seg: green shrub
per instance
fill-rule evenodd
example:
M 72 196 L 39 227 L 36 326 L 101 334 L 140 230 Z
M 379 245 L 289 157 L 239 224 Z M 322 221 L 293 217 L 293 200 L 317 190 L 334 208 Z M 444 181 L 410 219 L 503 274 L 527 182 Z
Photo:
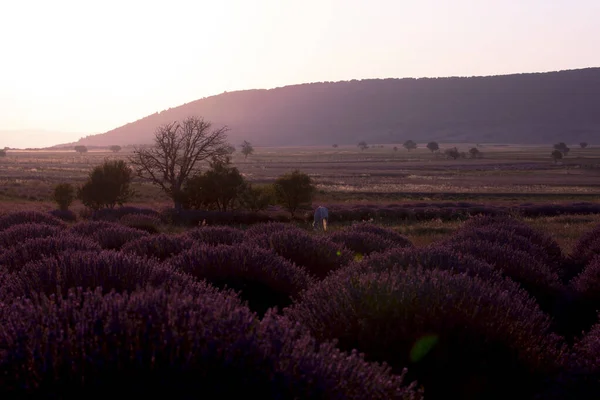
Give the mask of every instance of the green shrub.
M 104 208 L 113 208 L 117 205 L 122 205 L 132 197 L 134 193 L 130 188 L 133 175 L 128 165 L 122 160 L 116 160 L 114 161 L 106 161 L 101 165 L 94 168 L 85 184 L 79 189 L 77 197 L 81 200 L 84 205 L 94 210 L 98 210 Z
M 75 190 L 73 186 L 69 183 L 61 183 L 55 186 L 53 194 L 53 199 L 57 204 L 61 211 L 67 211 L 72 203 L 75 199 Z

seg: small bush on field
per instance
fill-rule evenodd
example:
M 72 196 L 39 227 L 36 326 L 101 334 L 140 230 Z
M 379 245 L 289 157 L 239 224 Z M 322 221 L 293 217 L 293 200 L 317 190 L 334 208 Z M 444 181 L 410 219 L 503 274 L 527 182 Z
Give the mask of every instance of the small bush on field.
M 415 379 L 424 386 L 428 399 L 465 398 L 501 399 L 516 393 L 530 399 L 560 367 L 557 361 L 564 350 L 558 338 L 549 332 L 550 320 L 529 297 L 506 289 L 503 285 L 445 271 L 409 268 L 401 274 L 393 272 L 350 274 L 344 279 L 339 273 L 327 278 L 301 294 L 300 301 L 284 311 L 288 317 L 307 326 L 317 339 L 339 339 L 340 349 L 355 349 L 366 354 L 368 360 L 385 361 L 398 371 L 407 366 L 410 379 Z
M 66 225 L 63 221 L 47 213 L 35 211 L 21 211 L 19 212 L 14 212 L 0 217 L 0 231 L 11 227 L 15 225 L 32 223 L 39 224 L 43 224 L 61 227 L 65 227 Z
M 135 254 L 144 257 L 155 258 L 161 261 L 167 260 L 169 258 L 175 256 L 184 251 L 189 249 L 194 245 L 194 241 L 185 235 L 180 235 L 158 234 L 160 235 L 147 236 L 128 242 L 121 248 L 121 252 Z
M 296 211 L 302 207 L 310 207 L 313 198 L 316 190 L 311 178 L 306 174 L 296 170 L 291 172 L 278 177 L 274 183 L 275 194 L 278 204 L 282 205 L 286 210 L 290 212 L 292 218 L 294 218 Z
M 50 237 L 59 235 L 63 230 L 61 227 L 43 224 L 30 223 L 26 223 L 13 226 L 4 230 L 0 231 L 0 252 L 5 249 L 20 244 L 29 239 Z
M 57 204 L 61 211 L 67 211 L 75 199 L 75 188 L 69 183 L 62 183 L 55 186 L 53 193 L 53 199 Z
M 98 210 L 104 208 L 113 208 L 117 205 L 121 205 L 129 200 L 134 194 L 130 187 L 133 176 L 133 172 L 123 160 L 114 160 L 112 161 L 106 161 L 93 169 L 84 185 L 78 189 L 77 196 L 85 206 L 94 210 Z
M 240 194 L 240 202 L 244 208 L 253 212 L 265 211 L 271 204 L 275 204 L 276 200 L 274 185 L 254 185 L 247 183 Z
M 126 254 L 110 251 L 95 252 L 85 251 L 65 252 L 51 258 L 44 258 L 27 264 L 15 274 L 9 286 L 13 297 L 20 296 L 34 298 L 36 293 L 42 293 L 48 296 L 52 294 L 65 297 L 69 289 L 80 287 L 84 289 L 95 289 L 100 287 L 105 294 L 113 290 L 119 293 L 130 292 L 150 286 L 168 288 L 172 286 L 179 288 L 191 285 L 193 281 L 190 277 L 177 272 L 170 268 L 132 254 Z
M 224 226 L 218 226 L 214 227 L 208 226 L 203 227 L 199 227 L 186 232 L 186 235 L 191 239 L 197 242 L 213 245 L 223 244 L 230 245 L 240 243 L 242 243 L 244 239 L 244 232 L 235 228 Z
M 204 279 L 219 287 L 226 287 L 241 291 L 241 298 L 248 301 L 251 309 L 262 315 L 268 308 L 275 307 L 282 308 L 291 304 L 293 297 L 313 283 L 306 271 L 281 257 L 267 250 L 241 245 L 232 246 L 224 245 L 212 246 L 200 244 L 193 247 L 189 250 L 182 252 L 168 261 L 170 265 L 199 279 Z
M 245 187 L 245 180 L 237 168 L 232 165 L 229 157 L 225 157 L 224 159 L 216 158 L 209 163 L 210 169 L 203 173 L 199 173 L 189 178 L 185 183 L 182 194 L 186 208 L 201 209 L 216 209 L 220 211 L 224 211 L 233 210 L 239 203 L 239 199 Z
M 353 259 L 353 255 L 351 251 L 344 247 L 324 237 L 315 237 L 305 232 L 287 231 L 284 230 L 270 235 L 257 235 L 247 243 L 271 250 L 277 254 L 295 263 L 296 265 L 304 267 L 309 273 L 318 278 L 322 278 L 328 275 L 332 271 L 349 264 Z
M 0 254 L 0 264 L 6 267 L 11 272 L 15 272 L 22 268 L 27 263 L 47 257 L 55 257 L 66 251 L 74 251 L 78 250 L 93 251 L 100 251 L 101 248 L 99 244 L 87 238 L 75 236 L 68 234 L 63 234 L 58 236 L 30 239 L 5 251 L 4 253 Z
M 127 294 L 110 293 L 103 296 L 100 291 L 72 290 L 64 301 L 42 298 L 35 302 L 21 298 L 9 308 L 3 308 L 0 348 L 6 349 L 0 361 L 0 395 L 6 398 L 77 398 L 113 396 L 117 393 L 138 398 L 164 396 L 174 399 L 189 398 L 190 393 L 199 393 L 208 398 L 267 398 L 420 399 L 412 388 L 403 385 L 401 378 L 391 376 L 386 368 L 365 362 L 357 355 L 340 354 L 332 345 L 317 346 L 314 340 L 283 320 L 270 317 L 261 322 L 234 297 L 224 295 L 206 285 L 192 294 L 169 293 L 157 289 Z
M 119 222 L 123 225 L 127 227 L 136 229 L 144 231 L 152 234 L 157 233 L 160 231 L 161 220 L 158 218 L 150 215 L 138 214 L 127 214 L 120 218 Z

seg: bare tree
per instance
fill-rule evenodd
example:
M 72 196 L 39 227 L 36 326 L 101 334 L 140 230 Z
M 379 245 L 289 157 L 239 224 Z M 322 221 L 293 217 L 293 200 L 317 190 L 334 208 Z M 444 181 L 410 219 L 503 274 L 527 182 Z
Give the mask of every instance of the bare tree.
M 175 122 L 158 127 L 155 133 L 155 146 L 144 148 L 135 148 L 130 162 L 139 176 L 148 180 L 162 189 L 173 201 L 176 209 L 182 209 L 182 188 L 187 179 L 199 171 L 200 165 L 203 161 L 223 159 L 232 153 L 232 147 L 227 141 L 227 126 L 211 130 L 212 124 L 199 117 L 189 117 L 180 122 Z

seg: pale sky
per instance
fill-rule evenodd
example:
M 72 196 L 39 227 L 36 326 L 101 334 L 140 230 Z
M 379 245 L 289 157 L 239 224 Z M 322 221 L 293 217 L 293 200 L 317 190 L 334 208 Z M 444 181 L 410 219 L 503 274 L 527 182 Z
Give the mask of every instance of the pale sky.
M 379 78 L 491 75 L 525 72 L 539 72 L 600 66 L 600 0 L 191 0 L 145 1 L 123 0 L 0 0 L 0 147 L 38 147 L 73 141 L 84 135 L 104 132 L 153 113 L 204 97 L 234 90 L 275 87 L 308 82 Z M 6 132 L 12 130 L 44 130 L 50 132 L 35 136 Z

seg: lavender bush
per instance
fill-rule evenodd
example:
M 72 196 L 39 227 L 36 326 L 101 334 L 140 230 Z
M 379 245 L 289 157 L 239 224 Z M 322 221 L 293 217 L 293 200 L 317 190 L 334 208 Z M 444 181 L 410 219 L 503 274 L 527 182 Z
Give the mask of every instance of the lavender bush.
M 161 219 L 156 216 L 143 214 L 127 214 L 120 218 L 119 222 L 126 227 L 138 229 L 152 234 L 160 232 Z
M 600 255 L 600 224 L 594 228 L 581 236 L 574 246 L 571 253 L 571 257 L 579 266 L 579 271 L 581 271 L 587 264 L 591 262 L 594 257 Z
M 534 229 L 526 223 L 511 217 L 504 216 L 476 217 L 472 218 L 462 226 L 464 230 L 471 228 L 492 228 L 499 231 L 506 231 L 514 236 L 522 236 L 532 243 L 532 245 L 538 246 L 544 249 L 549 265 L 560 266 L 564 261 L 564 255 L 558 243 L 550 236 Z
M 328 239 L 352 251 L 358 258 L 377 252 L 382 252 L 396 247 L 395 243 L 380 237 L 371 233 L 364 232 L 342 231 L 338 231 L 328 235 Z
M 20 244 L 29 239 L 50 237 L 58 235 L 64 230 L 60 227 L 51 225 L 34 223 L 25 223 L 12 226 L 4 230 L 0 231 L 0 253 L 4 249 Z
M 55 257 L 66 251 L 86 250 L 89 251 L 100 251 L 101 248 L 99 244 L 87 238 L 66 234 L 52 237 L 30 239 L 5 251 L 4 253 L 0 254 L 0 266 L 5 266 L 11 273 L 19 270 L 27 263 L 47 257 Z
M 47 295 L 56 294 L 64 297 L 71 288 L 95 289 L 99 287 L 105 292 L 115 291 L 120 293 L 132 291 L 149 286 L 169 288 L 173 286 L 180 288 L 191 284 L 192 278 L 164 265 L 134 255 L 111 251 L 67 251 L 55 257 L 46 258 L 28 263 L 12 277 L 8 286 L 12 297 L 25 296 L 33 299 L 38 292 Z
M 562 297 L 564 288 L 558 274 L 550 267 L 540 262 L 528 253 L 514 249 L 509 246 L 482 240 L 475 240 L 471 239 L 458 242 L 449 241 L 444 244 L 461 254 L 467 254 L 484 261 L 501 271 L 507 277 L 518 283 L 531 294 L 535 297 L 542 309 L 551 312 Z
M 85 236 L 92 236 L 98 231 L 103 229 L 116 228 L 122 226 L 117 223 L 110 222 L 104 221 L 82 221 L 71 226 L 68 230 L 76 235 Z
M 509 230 L 496 228 L 493 225 L 489 227 L 470 227 L 461 229 L 453 234 L 450 240 L 453 243 L 459 243 L 463 241 L 474 240 L 482 240 L 511 248 L 522 252 L 526 252 L 538 261 L 550 267 L 558 274 L 561 270 L 560 265 L 548 254 L 544 248 L 531 242 L 528 238 L 519 235 Z
M 244 241 L 244 232 L 235 228 L 224 226 L 205 226 L 193 229 L 186 232 L 186 235 L 193 240 L 201 243 L 214 245 L 223 244 L 229 245 L 241 243 Z
M 184 234 L 175 235 L 169 234 L 159 234 L 157 235 L 147 236 L 128 242 L 121 248 L 121 252 L 135 254 L 142 257 L 155 258 L 161 261 L 163 261 L 177 255 L 183 251 L 191 249 L 194 244 L 194 241 Z
M 0 216 L 0 232 L 15 225 L 26 224 L 30 223 L 37 224 L 43 224 L 60 227 L 64 227 L 67 225 L 63 221 L 47 213 L 35 211 L 20 211 Z
M 254 225 L 250 227 L 245 231 L 245 235 L 247 239 L 252 239 L 257 236 L 265 235 L 271 235 L 276 233 L 285 232 L 296 232 L 307 233 L 302 229 L 289 223 L 277 222 L 271 222 L 267 223 L 263 223 Z
M 313 236 L 307 233 L 300 231 L 289 231 L 284 230 L 268 235 L 259 235 L 255 236 L 251 239 L 247 239 L 248 244 L 253 245 L 272 250 L 275 253 L 293 262 L 297 265 L 304 267 L 309 273 L 318 278 L 322 278 L 328 275 L 330 272 L 349 264 L 353 259 L 353 255 L 351 251 L 323 236 Z
M 63 210 L 58 209 L 50 211 L 48 213 L 54 217 L 66 222 L 73 222 L 77 221 L 77 216 L 73 211 L 69 210 Z
M 598 315 L 597 313 L 600 308 L 600 256 L 596 256 L 582 271 L 579 275 L 572 279 L 568 286 L 569 301 L 562 317 L 569 329 L 567 332 L 574 335 L 580 335 L 582 331 L 587 330 L 598 321 Z
M 150 237 L 149 233 L 138 229 L 130 228 L 123 226 L 116 226 L 100 229 L 92 234 L 86 236 L 100 244 L 103 249 L 112 250 L 119 250 L 127 243 L 146 237 Z
M 410 379 L 415 379 L 423 385 L 428 399 L 465 398 L 502 399 L 518 393 L 521 398 L 529 398 L 541 388 L 545 380 L 552 377 L 560 368 L 564 348 L 559 338 L 550 333 L 550 320 L 528 296 L 506 290 L 504 286 L 461 274 L 456 274 L 446 271 L 409 268 L 402 273 L 393 272 L 349 274 L 345 280 L 340 274 L 325 279 L 301 294 L 300 300 L 285 311 L 286 316 L 307 326 L 317 339 L 338 339 L 341 350 L 357 349 L 365 353 L 367 360 L 386 361 L 398 372 L 407 366 Z
M 262 315 L 269 308 L 276 307 L 280 309 L 291 304 L 292 300 L 301 291 L 311 286 L 314 282 L 304 269 L 267 250 L 243 245 L 220 245 L 214 246 L 202 244 L 194 246 L 189 250 L 183 252 L 169 260 L 169 264 L 182 271 L 198 279 L 204 279 L 219 287 L 227 287 L 241 292 L 241 298 L 248 302 L 250 308 Z
M 339 354 L 329 346 L 318 349 L 311 338 L 297 333 L 277 319 L 269 318 L 261 322 L 235 298 L 205 287 L 195 295 L 149 290 L 124 295 L 113 293 L 104 295 L 99 291 L 71 290 L 66 299 L 42 298 L 35 302 L 25 299 L 17 300 L 10 308 L 0 306 L 3 328 L 0 332 L 0 370 L 0 394 L 5 398 L 77 398 L 119 396 L 142 398 L 167 397 L 173 399 L 185 399 L 197 396 L 212 398 L 248 398 L 419 399 L 419 395 L 384 368 L 364 362 L 359 356 Z
M 410 268 L 416 268 L 446 270 L 455 273 L 476 277 L 494 282 L 500 282 L 502 279 L 502 273 L 494 268 L 489 264 L 470 255 L 457 253 L 451 248 L 433 244 L 425 248 L 403 248 L 393 249 L 383 253 L 374 254 L 351 266 L 356 272 L 370 272 L 403 271 Z M 513 287 L 516 285 L 506 284 Z M 340 271 L 342 274 L 347 272 Z
M 347 231 L 365 233 L 369 233 L 377 236 L 388 241 L 395 243 L 397 247 L 414 247 L 414 246 L 407 237 L 389 228 L 385 228 L 371 223 L 365 222 L 358 223 L 353 223 L 350 227 L 346 228 Z

